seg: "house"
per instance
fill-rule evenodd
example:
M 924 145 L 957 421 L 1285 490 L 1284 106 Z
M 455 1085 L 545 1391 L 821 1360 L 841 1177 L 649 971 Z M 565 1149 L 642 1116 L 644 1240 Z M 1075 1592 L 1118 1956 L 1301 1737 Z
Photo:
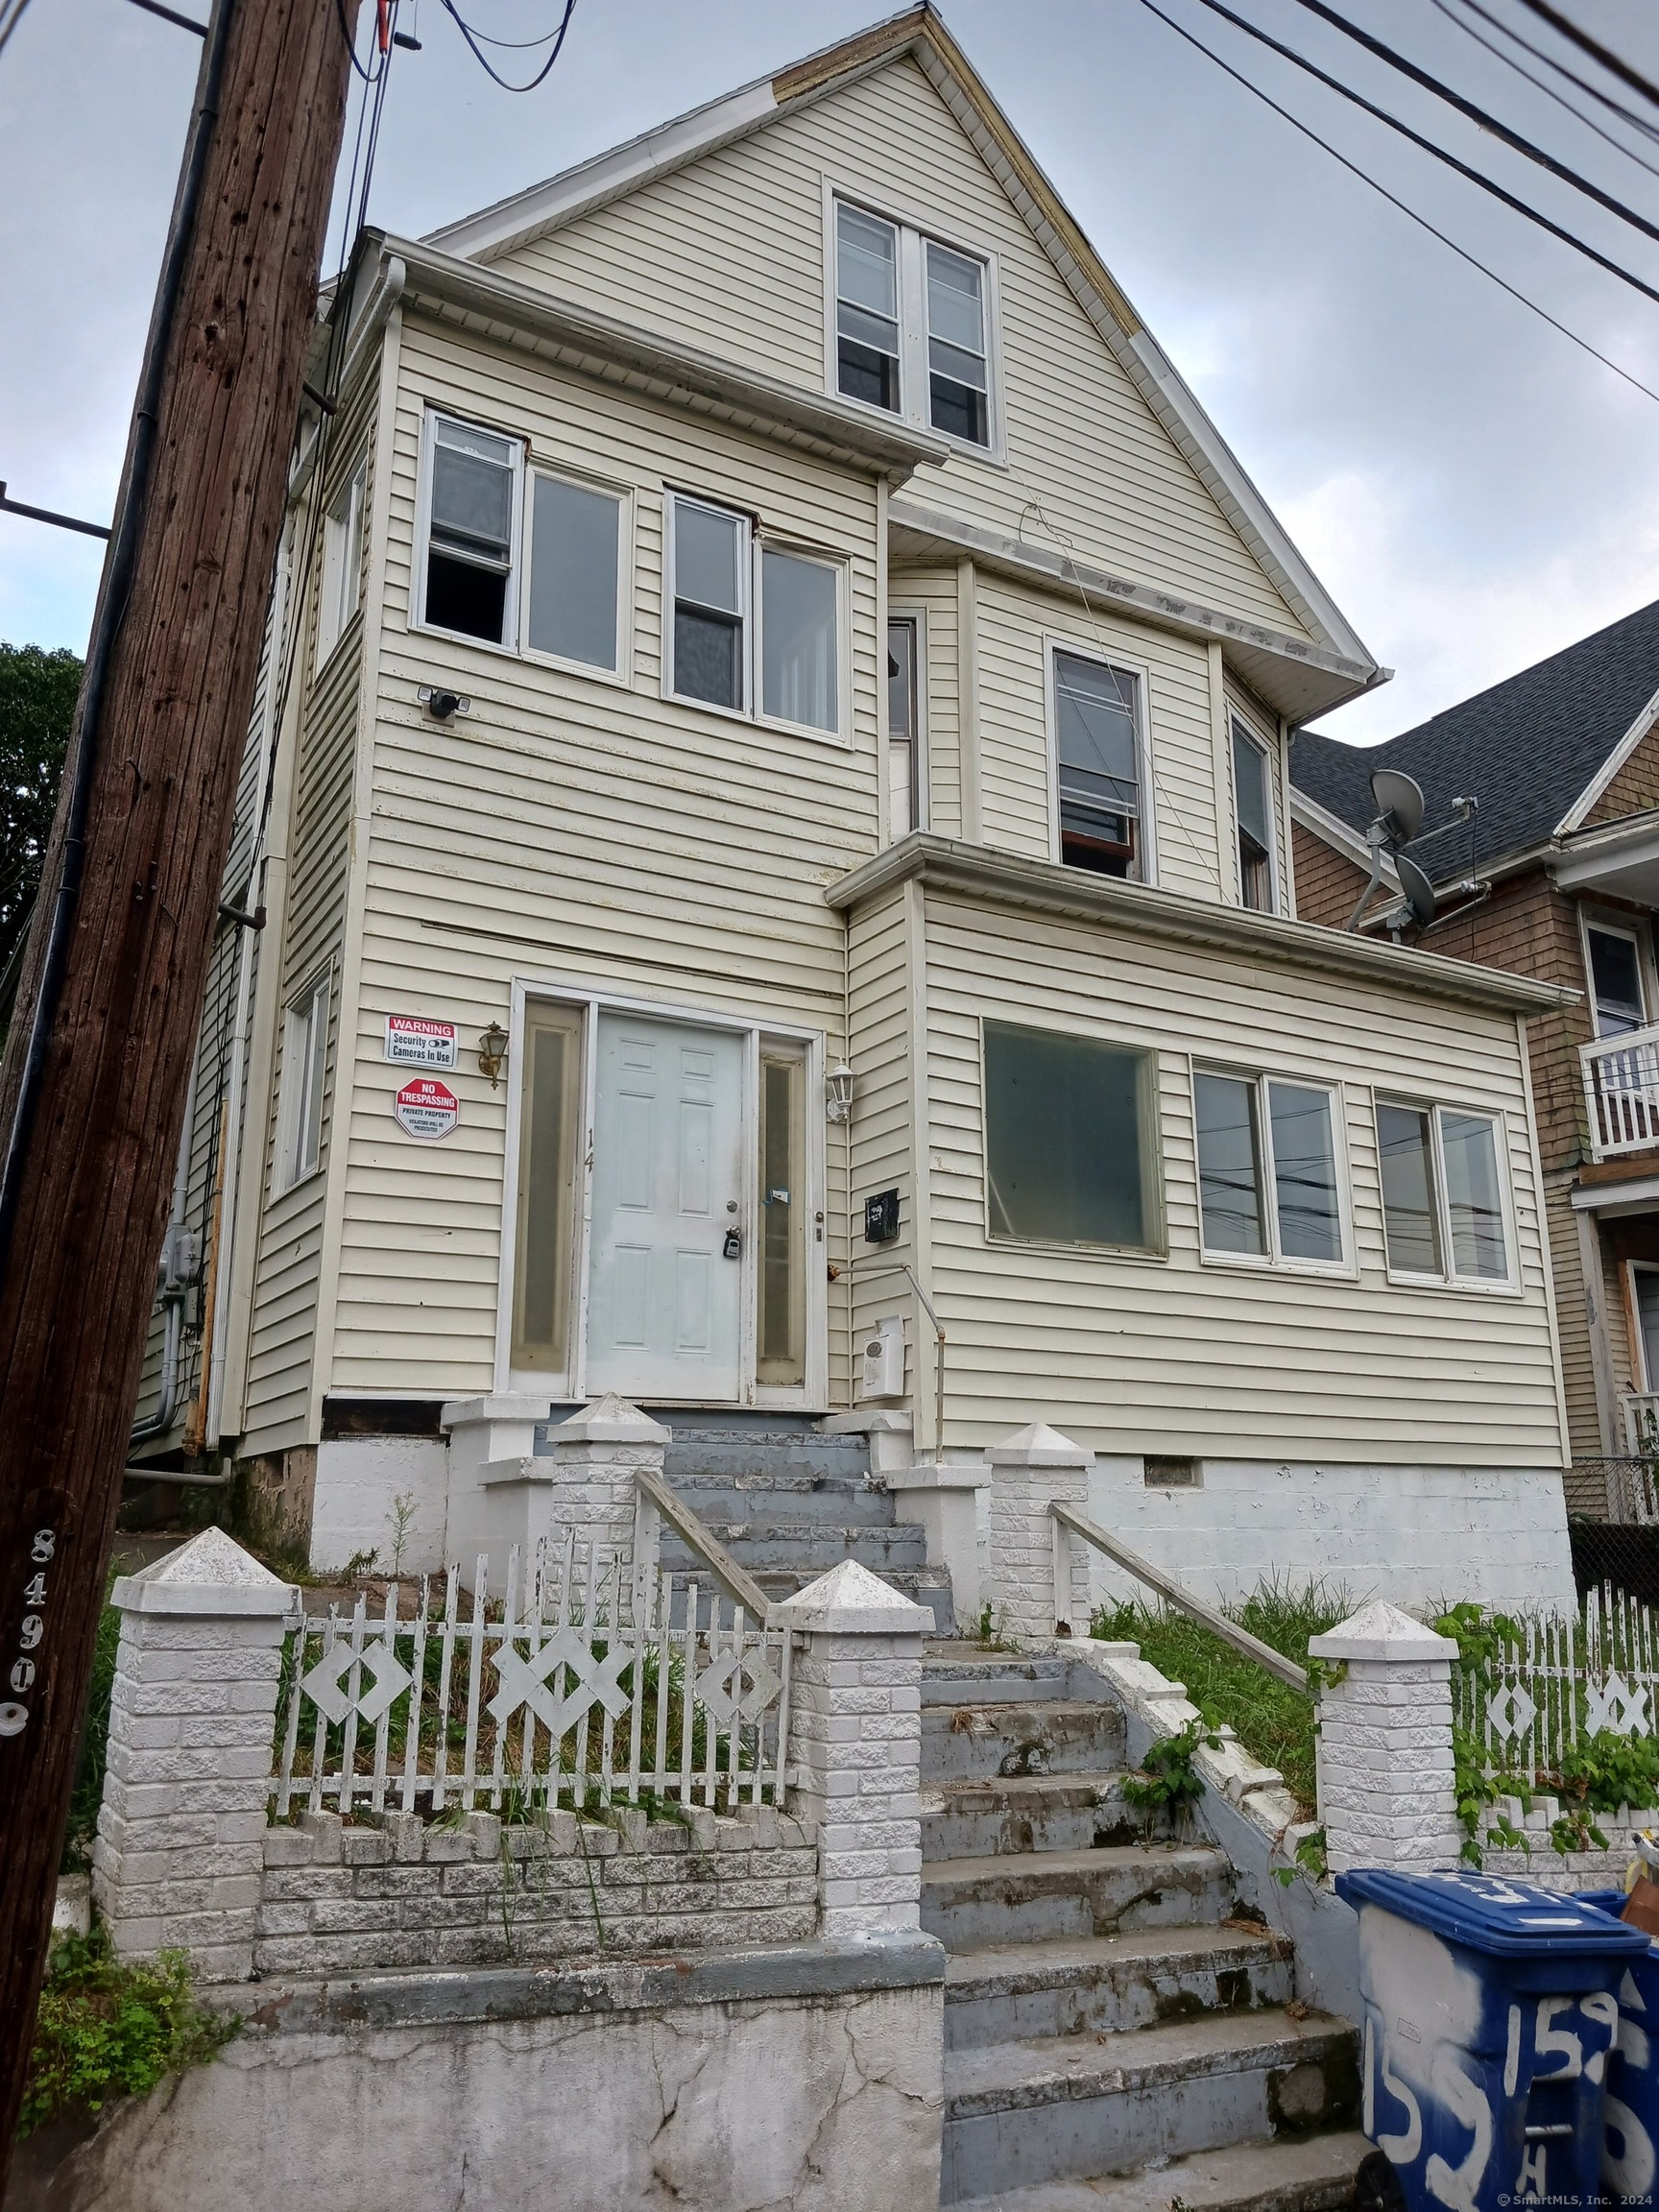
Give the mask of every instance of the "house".
M 1526 1024 L 1561 1007 L 1556 985 L 1303 920 L 1286 761 L 1288 731 L 1384 679 L 930 8 L 916 9 L 421 241 L 368 231 L 320 324 L 308 380 L 338 406 L 304 414 L 233 853 L 219 942 L 138 1449 L 235 1457 L 325 1564 L 369 1551 L 419 1566 L 533 1529 L 535 1462 L 568 1409 L 613 1393 L 685 1428 L 864 1437 L 882 1467 L 973 1493 L 985 1448 L 1038 1421 L 1091 1453 L 1094 1512 L 1212 1592 L 1313 1572 L 1395 1597 L 1570 1595 L 1561 1472 L 1568 1451 L 1528 1085 Z M 1390 1264 L 1378 1116 L 1421 1101 L 1455 1233 L 1432 1269 Z
M 1529 1048 L 1572 1455 L 1567 1499 L 1574 1513 L 1621 1521 L 1653 1516 L 1631 1455 L 1646 1443 L 1659 1401 L 1659 988 L 1652 926 L 1659 884 L 1659 602 L 1655 602 L 1383 744 L 1359 750 L 1304 732 L 1292 750 L 1292 836 L 1302 912 L 1336 927 L 1346 924 L 1367 877 L 1366 828 L 1376 813 L 1368 780 L 1379 766 L 1405 770 L 1427 795 L 1426 828 L 1455 820 L 1458 799 L 1477 801 L 1473 816 L 1434 843 L 1412 847 L 1442 896 L 1443 920 L 1406 935 L 1447 955 L 1516 969 L 1575 994 L 1529 1024 Z M 1490 887 L 1473 897 L 1453 888 L 1458 878 Z

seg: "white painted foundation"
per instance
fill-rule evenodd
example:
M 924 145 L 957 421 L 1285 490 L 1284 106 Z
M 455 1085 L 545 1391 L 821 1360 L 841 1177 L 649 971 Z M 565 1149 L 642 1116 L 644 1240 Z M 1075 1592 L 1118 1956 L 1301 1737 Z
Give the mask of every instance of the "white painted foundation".
M 403 1573 L 438 1572 L 445 1563 L 449 1453 L 443 1439 L 392 1436 L 324 1441 L 318 1449 L 310 1554 L 312 1568 L 325 1571 L 343 1567 L 352 1556 L 373 1551 L 379 1571 L 390 1572 L 394 1555 L 394 1503 L 400 1495 L 414 1500 L 415 1512 L 404 1542 L 401 1563 Z

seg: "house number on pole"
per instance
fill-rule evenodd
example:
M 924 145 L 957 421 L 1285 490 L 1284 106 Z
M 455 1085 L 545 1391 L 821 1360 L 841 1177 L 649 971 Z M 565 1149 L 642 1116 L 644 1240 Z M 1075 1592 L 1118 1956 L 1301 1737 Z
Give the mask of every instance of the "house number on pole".
M 11 1659 L 4 1685 L 13 1695 L 0 1702 L 0 1738 L 21 1735 L 30 1719 L 30 1707 L 22 1700 L 35 1684 L 37 1669 L 34 1654 L 41 1645 L 45 1630 L 44 1609 L 47 1599 L 47 1578 L 44 1571 L 56 1551 L 56 1531 L 48 1527 L 35 1531 L 30 1550 L 30 1561 L 35 1570 L 21 1591 L 24 1610 L 17 1633 L 18 1652 Z

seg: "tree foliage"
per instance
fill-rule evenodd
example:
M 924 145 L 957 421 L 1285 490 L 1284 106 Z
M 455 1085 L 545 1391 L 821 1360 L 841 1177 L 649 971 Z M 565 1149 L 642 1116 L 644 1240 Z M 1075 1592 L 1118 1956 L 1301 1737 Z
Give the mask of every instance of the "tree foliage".
M 83 661 L 69 650 L 0 643 L 0 971 L 4 968 L 27 924 L 37 888 L 43 853 L 56 805 L 67 741 L 81 683 Z

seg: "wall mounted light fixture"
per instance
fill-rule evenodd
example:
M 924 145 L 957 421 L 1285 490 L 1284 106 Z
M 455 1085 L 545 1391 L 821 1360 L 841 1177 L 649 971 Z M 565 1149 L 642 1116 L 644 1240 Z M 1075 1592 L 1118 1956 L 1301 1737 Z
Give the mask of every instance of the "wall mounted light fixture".
M 851 1118 L 854 1088 L 854 1071 L 843 1059 L 828 1075 L 826 1083 L 826 1116 L 829 1122 L 847 1123 Z
M 493 1089 L 498 1087 L 500 1075 L 506 1060 L 510 1041 L 508 1033 L 494 1021 L 480 1034 L 478 1049 L 478 1064 L 481 1071 L 489 1077 Z

